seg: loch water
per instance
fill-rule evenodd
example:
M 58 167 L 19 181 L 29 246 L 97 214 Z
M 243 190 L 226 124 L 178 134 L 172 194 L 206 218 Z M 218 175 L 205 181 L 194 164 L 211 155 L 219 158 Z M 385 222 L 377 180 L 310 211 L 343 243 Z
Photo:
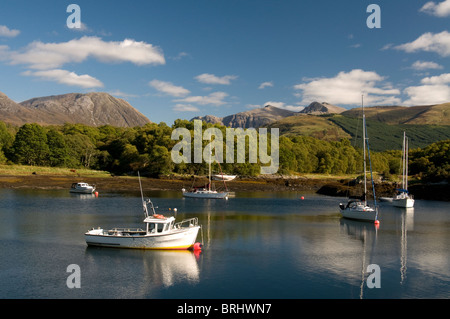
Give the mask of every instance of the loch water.
M 338 204 L 346 199 L 308 193 L 256 192 L 242 192 L 227 200 L 190 199 L 181 197 L 181 192 L 164 191 L 146 192 L 145 196 L 151 198 L 159 214 L 176 215 L 177 219 L 197 217 L 202 228 L 196 240 L 204 245 L 201 253 L 186 251 L 158 251 L 87 247 L 83 235 L 89 228 L 142 227 L 143 214 L 140 193 L 122 192 L 101 193 L 97 196 L 72 194 L 64 190 L 0 189 L 0 299 L 31 299 L 214 299 L 393 299 L 424 298 L 443 299 L 450 298 L 450 202 L 416 200 L 415 208 L 406 210 L 380 203 L 380 227 L 371 223 L 346 220 L 340 217 Z M 79 288 L 68 288 L 69 265 L 79 265 Z M 379 265 L 378 278 L 379 287 L 370 287 L 374 280 L 371 265 Z

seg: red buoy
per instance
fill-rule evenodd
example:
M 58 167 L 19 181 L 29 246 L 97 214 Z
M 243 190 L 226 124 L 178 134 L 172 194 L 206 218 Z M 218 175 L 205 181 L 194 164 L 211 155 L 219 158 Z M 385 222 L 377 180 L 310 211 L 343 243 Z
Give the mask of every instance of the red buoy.
M 197 242 L 196 242 L 193 247 L 194 252 L 196 250 L 201 250 L 202 246 L 202 244 Z

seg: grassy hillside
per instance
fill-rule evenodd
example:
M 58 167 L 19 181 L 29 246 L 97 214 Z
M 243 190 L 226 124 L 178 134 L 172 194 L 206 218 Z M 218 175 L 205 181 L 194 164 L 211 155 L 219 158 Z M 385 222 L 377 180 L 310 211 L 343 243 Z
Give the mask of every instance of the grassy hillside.
M 309 136 L 328 141 L 338 141 L 344 138 L 350 139 L 352 136 L 339 126 L 329 120 L 327 116 L 318 116 L 306 114 L 300 114 L 288 117 L 272 123 L 267 127 L 271 128 L 280 128 L 280 135 L 293 136 L 300 135 Z
M 443 103 L 445 104 L 422 106 L 405 107 L 403 106 L 381 106 L 365 108 L 365 112 L 366 118 L 384 123 L 393 125 L 400 124 L 438 125 L 450 125 L 450 103 Z M 356 118 L 361 118 L 361 108 L 355 108 L 344 112 L 340 115 Z
M 382 151 L 392 149 L 402 149 L 403 132 L 405 131 L 409 139 L 409 144 L 410 148 L 422 148 L 434 142 L 450 138 L 450 125 L 427 125 L 405 124 L 391 125 L 372 119 L 366 119 L 370 148 L 375 151 Z M 352 136 L 352 143 L 353 145 L 355 136 L 360 140 L 362 135 L 362 125 L 361 120 L 357 118 L 353 118 L 341 115 L 334 115 L 328 119 L 337 125 Z

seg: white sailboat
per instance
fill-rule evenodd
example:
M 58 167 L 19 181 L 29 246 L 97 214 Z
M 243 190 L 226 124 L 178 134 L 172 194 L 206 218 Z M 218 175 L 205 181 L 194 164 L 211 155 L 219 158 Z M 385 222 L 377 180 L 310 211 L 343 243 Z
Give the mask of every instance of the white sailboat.
M 366 221 L 371 221 L 376 223 L 374 224 L 379 224 L 378 217 L 378 208 L 376 204 L 376 199 L 371 166 L 370 155 L 370 151 L 368 141 L 366 129 L 366 123 L 364 111 L 364 105 L 362 100 L 363 124 L 363 159 L 364 165 L 364 193 L 362 197 L 358 198 L 350 199 L 347 204 L 340 203 L 339 205 L 341 214 L 345 218 Z M 374 207 L 369 206 L 367 203 L 367 179 L 366 156 L 366 144 L 367 146 L 371 176 L 374 200 Z
M 402 156 L 402 189 L 397 189 L 398 193 L 392 200 L 393 205 L 397 207 L 408 208 L 414 207 L 414 202 L 413 195 L 409 194 L 408 187 L 408 139 L 405 132 L 404 133 Z
M 145 217 L 144 222 L 145 226 L 144 229 L 140 228 L 114 228 L 106 230 L 100 228 L 93 228 L 85 233 L 85 239 L 88 246 L 97 246 L 121 248 L 148 249 L 170 249 L 175 250 L 192 249 L 197 250 L 201 248 L 200 244 L 195 242 L 199 231 L 201 227 L 198 223 L 198 219 L 196 217 L 183 220 L 183 221 L 176 223 L 173 216 L 166 217 L 155 212 L 155 208 L 150 200 L 144 201 L 141 188 L 141 194 L 144 213 Z M 151 204 L 152 215 L 148 214 L 147 203 Z
M 211 188 L 212 177 L 211 174 L 211 160 L 209 161 L 209 165 L 208 184 L 204 187 L 192 187 L 192 189 L 188 191 L 184 188 L 183 187 L 182 192 L 184 197 L 195 198 L 218 199 L 228 199 L 229 192 L 227 191 L 220 191 L 220 192 L 216 190 Z M 211 142 L 210 144 L 210 156 L 211 154 Z M 225 184 L 225 180 L 223 179 L 223 180 Z

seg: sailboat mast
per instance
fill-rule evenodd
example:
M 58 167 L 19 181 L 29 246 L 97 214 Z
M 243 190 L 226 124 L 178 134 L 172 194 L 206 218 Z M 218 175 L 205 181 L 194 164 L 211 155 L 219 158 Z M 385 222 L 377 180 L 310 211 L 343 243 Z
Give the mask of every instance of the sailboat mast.
M 209 178 L 208 189 L 210 192 L 211 188 L 211 167 L 212 155 L 211 142 L 212 144 L 211 140 L 211 136 L 210 139 L 210 150 L 209 167 Z
M 405 147 L 405 190 L 408 190 L 408 153 L 409 151 L 408 138 L 405 138 L 406 142 Z
M 363 98 L 363 94 L 362 96 L 362 103 L 363 121 L 363 149 L 364 167 L 364 205 L 368 204 L 367 203 L 366 199 L 367 189 L 366 169 L 366 136 L 365 132 L 366 128 L 365 118 L 364 107 Z
M 405 175 L 406 157 L 406 132 L 403 132 L 403 141 L 402 158 L 402 187 L 404 190 L 406 186 L 405 181 Z

